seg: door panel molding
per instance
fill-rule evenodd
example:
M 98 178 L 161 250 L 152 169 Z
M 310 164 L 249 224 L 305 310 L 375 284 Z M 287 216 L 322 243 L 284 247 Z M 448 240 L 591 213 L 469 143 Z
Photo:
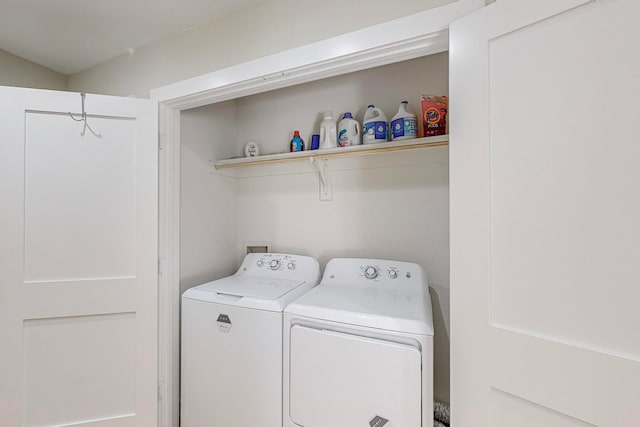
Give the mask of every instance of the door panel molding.
M 566 415 L 544 425 L 565 426 L 588 424 L 627 427 L 640 418 L 640 368 L 632 344 L 638 342 L 635 309 L 630 312 L 628 302 L 637 294 L 630 284 L 629 269 L 616 268 L 616 263 L 603 257 L 582 264 L 585 271 L 610 268 L 612 284 L 610 291 L 606 281 L 555 281 L 564 310 L 555 305 L 553 315 L 564 316 L 571 327 L 564 330 L 583 333 L 556 333 L 551 322 L 545 323 L 546 328 L 514 321 L 518 315 L 517 307 L 526 307 L 527 298 L 511 305 L 507 290 L 520 289 L 513 285 L 525 280 L 533 262 L 507 265 L 518 253 L 520 243 L 494 240 L 493 229 L 504 226 L 504 212 L 514 212 L 516 203 L 506 197 L 503 211 L 492 210 L 494 199 L 518 183 L 495 175 L 495 137 L 500 136 L 505 147 L 512 148 L 519 142 L 515 128 L 535 133 L 537 129 L 514 124 L 501 136 L 491 120 L 503 120 L 507 111 L 517 111 L 520 103 L 527 103 L 528 98 L 511 99 L 516 93 L 494 92 L 492 85 L 492 46 L 545 25 L 562 25 L 569 29 L 558 36 L 577 43 L 602 32 L 572 31 L 595 14 L 605 14 L 598 21 L 612 32 L 621 31 L 614 16 L 637 16 L 638 4 L 627 0 L 557 2 L 553 1 L 530 2 L 519 0 L 501 0 L 451 24 L 450 58 L 451 132 L 450 156 L 451 220 L 451 336 L 452 420 L 454 427 L 504 425 L 509 420 L 528 427 L 527 410 L 540 415 L 548 410 Z M 583 56 L 577 56 L 575 72 L 540 73 L 540 77 L 579 84 L 601 70 L 605 79 L 616 82 L 614 67 L 587 66 Z M 495 411 L 494 395 L 498 389 L 540 408 L 532 409 L 519 404 L 510 405 L 512 412 L 501 419 Z M 607 56 L 617 55 L 638 69 L 637 57 L 627 55 L 630 41 L 636 37 L 627 36 L 621 43 L 610 43 Z M 607 306 L 607 310 L 576 310 L 593 301 L 584 295 L 581 286 L 590 286 L 589 291 L 602 290 L 602 301 L 595 301 L 597 307 Z M 608 332 L 613 343 L 628 338 L 627 351 L 594 339 Z M 629 132 L 616 137 L 616 152 L 623 139 L 630 148 L 637 140 L 637 132 Z M 626 286 L 627 300 L 619 304 L 620 310 L 614 310 L 617 285 Z M 528 87 L 536 87 L 528 75 L 506 75 Z M 516 161 L 523 152 L 512 150 L 502 154 L 502 162 Z M 533 222 L 536 209 L 530 208 L 522 215 L 523 227 Z M 629 124 L 629 104 L 626 99 L 620 118 Z M 612 211 L 603 215 L 602 226 L 616 221 Z M 562 96 L 549 101 L 571 106 L 572 99 Z M 553 149 L 539 144 L 545 158 L 552 159 Z M 576 138 L 602 150 L 601 141 Z M 501 96 L 502 110 L 497 111 L 491 96 Z M 618 241 L 625 247 L 624 233 L 615 233 L 612 242 Z M 558 247 L 551 244 L 546 250 L 562 259 Z M 498 272 L 495 263 L 509 273 L 496 282 Z M 501 243 L 501 258 L 492 257 L 496 243 Z M 536 58 L 537 51 L 521 47 L 523 54 Z M 568 156 L 566 171 L 571 172 L 575 156 Z M 543 295 L 554 302 L 554 293 L 546 287 Z M 518 232 L 517 215 L 513 215 L 513 226 L 507 230 Z M 618 188 L 611 188 L 610 197 L 622 197 Z M 625 270 L 626 283 L 614 275 Z M 583 84 L 583 94 L 594 88 L 592 84 Z M 579 153 L 595 160 L 586 147 Z M 594 237 L 597 246 L 600 237 L 610 238 L 601 232 Z M 505 299 L 497 306 L 495 291 Z M 576 135 L 575 128 L 565 127 L 568 135 Z M 539 298 L 534 306 L 543 307 L 545 298 Z M 598 167 L 612 168 L 611 163 L 601 162 Z M 587 324 L 602 329 L 584 331 Z M 580 263 L 572 262 L 565 268 L 576 268 Z M 575 250 L 587 251 L 582 243 Z M 544 280 L 543 274 L 537 274 L 536 281 Z M 535 292 L 532 285 L 521 289 Z M 535 172 L 538 162 L 529 166 Z M 602 268 L 597 262 L 610 262 Z M 526 237 L 535 240 L 535 232 Z M 594 194 L 593 203 L 601 202 Z M 547 227 L 559 226 L 549 221 Z
M 81 95 L 76 93 L 0 87 L 0 127 L 3 131 L 0 147 L 0 322 L 3 350 L 0 354 L 0 416 L 3 426 L 62 425 L 118 427 L 151 427 L 157 425 L 157 150 L 157 104 L 151 101 L 92 95 L 86 96 L 86 109 L 100 124 L 104 144 L 93 146 L 99 153 L 71 149 L 70 142 L 79 143 L 96 137 L 87 132 L 84 140 L 79 141 L 82 123 L 73 122 L 68 113 L 80 113 Z M 41 252 L 40 261 L 49 263 L 57 258 L 77 259 L 66 236 L 74 233 L 90 254 L 85 260 L 97 266 L 108 265 L 110 254 L 121 249 L 111 243 L 115 233 L 122 233 L 133 250 L 133 263 L 125 278 L 104 277 L 100 274 L 70 275 L 62 268 L 55 274 L 37 274 L 26 281 L 25 229 L 35 221 L 44 221 L 42 229 L 31 236 L 31 244 Z M 80 210 L 103 212 L 118 208 L 121 186 L 116 175 L 93 173 L 107 163 L 115 171 L 121 163 L 128 167 L 132 179 L 124 183 L 126 200 L 135 199 L 123 214 L 133 227 L 117 227 L 109 233 L 80 233 L 65 212 L 67 200 L 58 194 L 75 185 L 77 194 L 72 195 Z M 48 223 L 48 212 L 56 209 L 67 224 Z M 104 224 L 85 215 L 81 217 L 89 231 Z M 110 126 L 124 121 L 135 126 L 123 134 Z M 37 179 L 39 187 L 38 192 L 26 194 L 28 179 Z M 38 135 L 39 144 L 28 146 L 33 135 Z M 58 233 L 55 241 L 47 240 L 46 233 Z M 25 221 L 25 213 L 30 213 L 32 222 Z M 42 119 L 50 125 L 44 133 Z M 114 150 L 119 142 L 125 150 Z
M 522 398 L 564 414 L 581 414 L 573 418 L 599 426 L 611 425 L 611 417 L 623 420 L 632 420 L 637 407 L 639 397 L 628 391 L 640 383 L 640 372 L 638 361 L 515 332 L 497 328 L 491 328 L 490 357 L 492 361 L 490 367 L 491 387 Z

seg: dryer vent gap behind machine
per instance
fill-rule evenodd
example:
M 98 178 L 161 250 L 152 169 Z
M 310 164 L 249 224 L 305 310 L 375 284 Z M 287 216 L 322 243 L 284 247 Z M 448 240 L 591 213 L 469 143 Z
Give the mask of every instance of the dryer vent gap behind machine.
M 181 427 L 225 426 L 229 427 L 282 426 L 282 310 L 288 303 L 316 285 L 320 275 L 318 262 L 313 258 L 294 255 L 253 253 L 246 256 L 239 270 L 235 275 L 201 285 L 186 291 L 182 297 L 181 390 Z
M 289 305 L 284 312 L 284 371 L 283 427 L 328 427 L 433 427 L 433 329 L 432 310 L 425 273 L 419 265 L 411 263 L 369 259 L 332 259 L 327 265 L 321 283 Z

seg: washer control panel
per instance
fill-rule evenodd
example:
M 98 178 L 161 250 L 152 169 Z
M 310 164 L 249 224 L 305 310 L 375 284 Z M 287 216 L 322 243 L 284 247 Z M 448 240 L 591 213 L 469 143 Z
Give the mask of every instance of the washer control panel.
M 377 288 L 400 289 L 414 286 L 419 287 L 426 287 L 426 275 L 420 265 L 413 263 L 387 260 L 367 259 L 337 258 L 332 260 L 327 264 L 323 278 L 323 283 L 339 285 L 367 287 L 375 286 Z
M 276 278 L 295 280 L 309 280 L 309 277 L 313 277 L 319 275 L 319 264 L 315 259 L 306 256 L 274 253 L 251 253 L 246 256 L 237 274 L 257 277 Z
M 363 273 L 363 275 L 366 279 L 373 280 L 385 278 L 392 280 L 398 279 L 401 275 L 400 271 L 400 267 L 393 265 L 388 265 L 383 267 L 378 264 L 374 264 L 370 265 L 364 265 L 359 267 Z M 406 278 L 410 278 L 412 273 L 408 270 L 405 275 Z

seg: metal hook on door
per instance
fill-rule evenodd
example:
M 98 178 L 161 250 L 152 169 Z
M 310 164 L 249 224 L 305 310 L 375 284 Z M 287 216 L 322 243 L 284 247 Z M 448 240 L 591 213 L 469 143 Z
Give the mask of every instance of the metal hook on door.
M 68 112 L 69 115 L 74 121 L 83 122 L 83 129 L 80 135 L 83 136 L 85 135 L 86 129 L 89 129 L 92 134 L 98 138 L 102 138 L 102 135 L 94 131 L 88 123 L 87 116 L 85 108 L 85 102 L 86 94 L 81 92 L 82 113 L 80 118 L 76 118 L 71 112 Z

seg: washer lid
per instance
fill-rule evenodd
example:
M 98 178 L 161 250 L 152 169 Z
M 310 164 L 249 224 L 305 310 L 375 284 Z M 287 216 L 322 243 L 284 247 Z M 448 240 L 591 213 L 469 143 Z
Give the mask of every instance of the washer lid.
M 183 298 L 192 299 L 207 302 L 211 302 L 275 311 L 282 311 L 287 302 L 301 293 L 292 291 L 297 290 L 302 291 L 313 285 L 302 286 L 306 283 L 301 281 L 256 277 L 240 275 L 234 275 L 207 283 L 190 289 L 183 294 Z
M 274 300 L 279 298 L 304 283 L 303 281 L 243 276 L 237 276 L 227 277 L 198 286 L 199 290 L 243 297 L 249 297 Z
M 354 287 L 345 287 L 329 286 L 321 284 L 305 294 L 286 307 L 285 312 L 302 316 L 354 325 L 399 332 L 433 336 L 434 332 L 430 298 L 428 293 L 407 293 L 378 289 L 366 289 Z

